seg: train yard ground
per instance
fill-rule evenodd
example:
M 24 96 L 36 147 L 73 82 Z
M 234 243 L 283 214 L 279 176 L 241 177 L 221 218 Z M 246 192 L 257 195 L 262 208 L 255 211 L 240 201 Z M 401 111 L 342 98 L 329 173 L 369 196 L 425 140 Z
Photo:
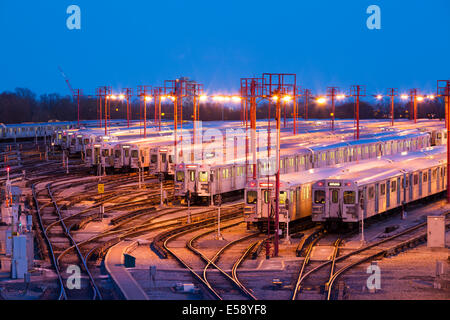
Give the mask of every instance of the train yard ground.
M 0 295 L 6 300 L 73 299 L 225 300 L 312 300 L 341 299 L 350 300 L 399 299 L 450 299 L 450 282 L 449 237 L 445 249 L 429 249 L 422 235 L 426 230 L 426 217 L 430 215 L 447 215 L 450 208 L 442 198 L 408 207 L 405 219 L 398 212 L 367 223 L 364 230 L 365 243 L 361 243 L 359 230 L 342 233 L 327 233 L 318 225 L 307 224 L 292 233 L 289 241 L 282 236 L 279 257 L 266 256 L 266 235 L 246 226 L 243 219 L 243 204 L 241 200 L 222 205 L 221 228 L 222 239 L 217 237 L 217 207 L 191 206 L 189 213 L 186 206 L 172 203 L 173 182 L 165 180 L 163 187 L 167 192 L 169 202 L 160 208 L 160 185 L 156 177 L 146 175 L 140 189 L 137 173 L 117 174 L 99 177 L 91 174 L 78 159 L 70 159 L 69 172 L 62 166 L 60 153 L 56 152 L 46 160 L 42 152 L 44 145 L 32 142 L 22 142 L 10 148 L 8 163 L 13 184 L 21 189 L 25 200 L 24 209 L 32 214 L 35 246 L 33 266 L 30 270 L 30 281 L 10 279 L 10 266 L 3 246 L 1 250 Z M 366 270 L 375 260 L 380 270 L 382 288 L 371 291 L 366 285 L 369 275 Z M 66 270 L 72 263 L 81 267 L 81 289 L 70 289 L 68 285 L 69 275 Z M 135 266 L 127 268 L 124 264 L 124 253 L 135 258 Z M 436 276 L 436 262 L 443 263 L 444 274 Z M 98 193 L 98 183 L 105 184 L 104 194 Z M 104 205 L 105 213 L 100 215 L 100 205 Z M 3 151 L 7 149 L 6 144 L 0 146 Z M 406 246 L 398 244 L 410 241 Z

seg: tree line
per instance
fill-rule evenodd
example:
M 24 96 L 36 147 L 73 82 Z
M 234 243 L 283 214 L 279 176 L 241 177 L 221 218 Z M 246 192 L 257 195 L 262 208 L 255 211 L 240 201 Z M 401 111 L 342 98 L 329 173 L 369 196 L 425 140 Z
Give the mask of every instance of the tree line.
M 18 88 L 11 92 L 5 91 L 0 94 L 0 122 L 5 123 L 38 122 L 46 122 L 50 120 L 69 121 L 77 121 L 77 101 L 69 96 L 56 93 L 37 95 L 27 88 Z M 216 102 L 200 102 L 200 120 L 206 121 L 215 120 L 238 120 L 242 117 L 240 104 L 224 104 Z M 359 103 L 360 119 L 379 118 L 390 118 L 390 102 L 386 100 L 381 102 L 377 100 L 372 102 L 368 99 Z M 418 118 L 445 118 L 444 104 L 441 99 L 418 101 Z M 96 97 L 80 97 L 80 120 L 95 120 L 98 116 L 98 102 Z M 330 104 L 320 105 L 311 100 L 308 104 L 308 118 L 326 119 L 330 117 L 331 109 Z M 355 105 L 349 98 L 348 101 L 336 104 L 335 113 L 335 118 L 353 118 Z M 126 119 L 126 101 L 110 100 L 110 119 Z M 274 103 L 259 103 L 256 113 L 258 119 L 267 118 L 270 111 L 270 115 L 273 119 L 276 111 Z M 397 101 L 394 107 L 395 118 L 408 118 L 410 113 L 410 102 Z M 132 120 L 143 118 L 143 102 L 136 98 L 130 102 Z M 168 120 L 173 119 L 173 103 L 167 99 L 162 105 L 162 118 Z M 192 120 L 193 104 L 188 99 L 183 101 L 183 111 L 182 115 L 184 120 Z M 283 118 L 285 114 L 288 118 L 292 117 L 293 111 L 292 102 L 285 106 L 282 103 L 281 114 Z M 147 119 L 153 119 L 155 107 L 153 101 L 147 102 Z M 304 102 L 300 100 L 298 106 L 298 115 L 303 119 L 305 112 Z

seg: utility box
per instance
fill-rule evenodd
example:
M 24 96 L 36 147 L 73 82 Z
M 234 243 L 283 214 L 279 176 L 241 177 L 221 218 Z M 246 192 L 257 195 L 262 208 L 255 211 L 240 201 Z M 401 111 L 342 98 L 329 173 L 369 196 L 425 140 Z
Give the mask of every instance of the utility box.
M 445 216 L 427 216 L 427 247 L 434 248 L 444 248 L 446 244 L 446 238 L 445 240 L 446 235 L 445 228 Z
M 27 236 L 13 236 L 13 254 L 11 264 L 11 277 L 14 279 L 23 279 L 25 275 L 28 271 L 27 246 Z
M 124 254 L 124 264 L 126 268 L 134 268 L 135 266 L 135 264 L 136 258 L 128 254 Z

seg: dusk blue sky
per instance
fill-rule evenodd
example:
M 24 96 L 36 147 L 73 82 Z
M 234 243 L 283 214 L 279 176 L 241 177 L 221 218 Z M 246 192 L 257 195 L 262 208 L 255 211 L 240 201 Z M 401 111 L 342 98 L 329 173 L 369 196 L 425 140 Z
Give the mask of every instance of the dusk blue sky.
M 165 79 L 187 76 L 203 84 L 209 93 L 233 93 L 239 91 L 239 78 L 257 76 L 264 72 L 296 73 L 298 85 L 312 89 L 315 93 L 324 93 L 327 86 L 339 86 L 345 89 L 354 84 L 366 84 L 368 93 L 384 93 L 388 87 L 398 87 L 401 91 L 414 87 L 421 88 L 425 92 L 435 90 L 437 79 L 450 79 L 450 0 L 400 0 L 286 1 L 204 0 L 138 1 L 61 0 L 24 1 L 0 0 L 0 32 L 2 45 L 0 51 L 0 91 L 13 90 L 17 87 L 27 87 L 38 94 L 56 92 L 69 95 L 68 89 L 57 67 L 61 66 L 74 88 L 81 88 L 87 94 L 93 94 L 97 86 L 110 85 L 115 89 L 143 84 L 161 86 Z M 66 9 L 71 3 L 81 7 L 81 30 L 68 30 L 66 26 Z M 366 9 L 371 3 L 381 7 L 381 30 L 368 30 Z

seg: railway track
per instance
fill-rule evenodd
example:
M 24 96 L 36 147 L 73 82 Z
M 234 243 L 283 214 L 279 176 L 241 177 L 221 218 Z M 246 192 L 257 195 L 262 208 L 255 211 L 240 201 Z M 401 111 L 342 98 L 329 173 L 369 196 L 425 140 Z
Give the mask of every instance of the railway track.
M 342 238 L 335 241 L 335 249 L 330 260 L 324 262 L 318 263 L 311 267 L 309 271 L 305 272 L 305 268 L 309 261 L 311 252 L 315 242 L 310 243 L 297 280 L 291 300 L 295 300 L 302 296 L 309 296 L 304 292 L 307 287 L 312 290 L 309 298 L 324 300 L 331 300 L 338 299 L 343 294 L 335 288 L 339 278 L 348 271 L 363 263 L 366 263 L 376 259 L 395 254 L 416 246 L 426 241 L 427 235 L 426 229 L 427 223 L 425 222 L 408 228 L 391 236 L 385 238 L 363 246 L 346 254 L 339 255 L 339 247 L 342 242 Z M 450 228 L 450 223 L 446 223 L 446 227 Z M 445 216 L 450 215 L 447 212 Z
M 218 266 L 217 262 L 225 250 L 236 244 L 253 238 L 259 235 L 257 233 L 244 236 L 229 242 L 216 252 L 214 256 L 210 259 L 207 256 L 194 246 L 194 243 L 200 239 L 198 238 L 204 237 L 216 231 L 216 229 L 210 229 L 195 236 L 188 241 L 186 247 L 192 252 L 201 258 L 205 262 L 205 266 L 203 270 L 202 277 L 205 284 L 209 287 L 210 291 L 216 291 L 216 296 L 220 296 L 221 300 L 225 298 L 228 300 L 232 300 L 237 298 L 239 299 L 242 297 L 232 294 L 233 290 L 229 290 L 221 294 L 218 293 L 217 285 L 213 285 L 208 278 L 208 271 L 210 266 L 213 266 L 219 273 L 210 275 L 215 279 L 214 283 L 218 282 L 218 276 L 221 277 L 227 281 L 245 297 L 251 300 L 257 300 L 257 299 L 250 290 L 245 287 L 237 278 L 237 269 L 241 261 L 243 260 L 241 255 L 238 259 L 239 263 L 235 263 L 232 268 L 231 275 L 230 275 L 222 268 Z M 222 230 L 228 229 L 243 223 L 242 221 L 225 226 Z
M 58 278 L 59 289 L 59 293 L 57 297 L 59 300 L 78 299 L 85 299 L 88 290 L 92 299 L 102 299 L 102 295 L 95 282 L 88 268 L 85 260 L 81 253 L 66 224 L 65 220 L 62 216 L 60 209 L 54 198 L 49 183 L 46 187 L 48 192 L 48 196 L 50 201 L 54 207 L 53 212 L 48 212 L 47 215 L 53 213 L 53 217 L 45 217 L 42 211 L 43 207 L 49 207 L 49 205 L 40 206 L 38 198 L 36 194 L 35 185 L 32 186 L 33 197 L 35 202 L 38 220 L 49 249 L 49 255 Z M 76 266 L 88 276 L 90 289 L 78 290 L 73 290 L 74 288 L 67 272 L 72 265 Z M 76 248 L 78 259 L 70 259 L 62 260 L 64 251 L 63 248 L 68 244 L 73 244 Z M 48 224 L 48 220 L 56 220 Z M 83 278 L 80 279 L 81 283 L 83 283 Z M 62 235 L 66 239 L 61 239 Z M 55 227 L 59 224 L 59 228 Z M 82 267 L 79 266 L 80 262 Z

